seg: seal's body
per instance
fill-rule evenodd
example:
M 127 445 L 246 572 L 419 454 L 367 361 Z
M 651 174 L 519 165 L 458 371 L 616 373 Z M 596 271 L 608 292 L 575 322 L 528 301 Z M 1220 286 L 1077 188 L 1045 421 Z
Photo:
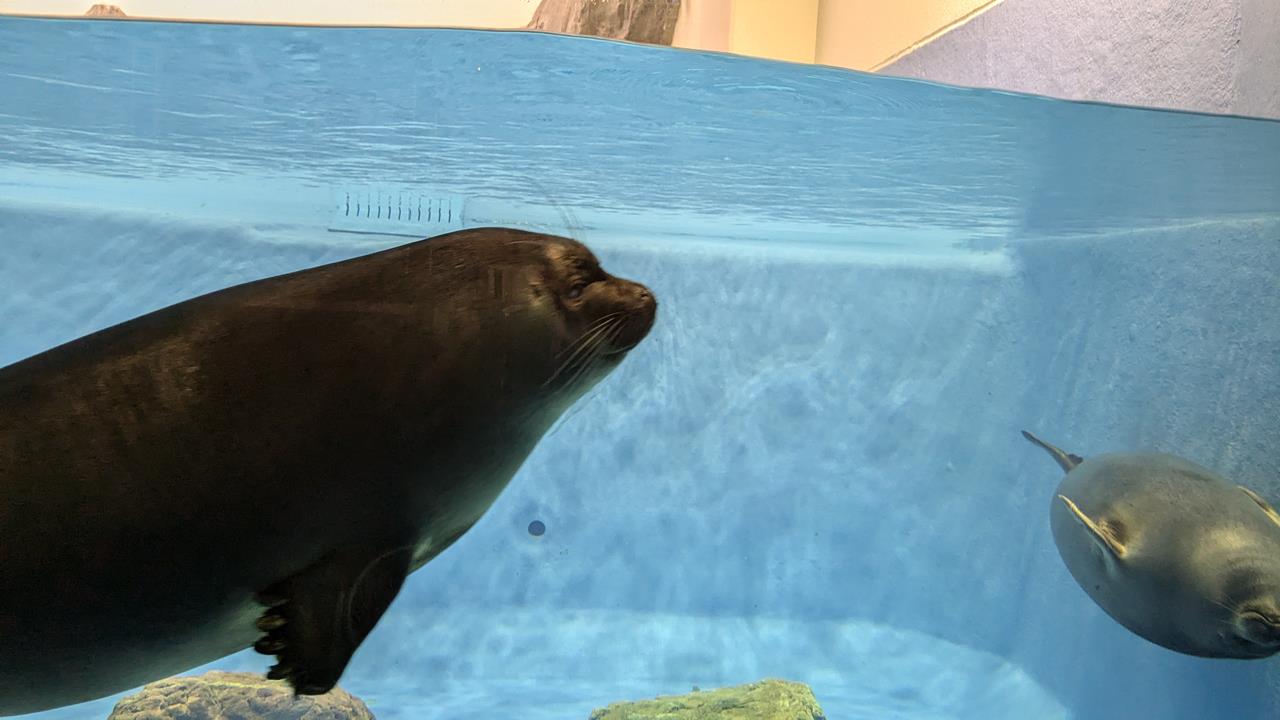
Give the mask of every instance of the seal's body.
M 1024 437 L 1049 452 L 1066 472 L 1057 489 L 1050 513 L 1051 530 L 1061 557 L 1074 579 L 1108 615 L 1137 635 L 1173 651 L 1200 657 L 1250 659 L 1267 657 L 1280 650 L 1280 518 L 1266 501 L 1249 489 L 1229 483 L 1204 467 L 1172 455 L 1155 453 L 1109 454 L 1086 459 L 1069 454 L 1024 431 Z
M 249 647 L 279 657 L 269 676 L 288 680 L 300 694 L 323 694 L 337 682 L 351 656 L 395 597 L 405 577 L 453 543 L 481 517 L 552 423 L 648 333 L 657 305 L 644 286 L 607 275 L 585 247 L 569 239 L 490 227 L 458 232 L 346 261 L 241 285 L 186 301 L 62 345 L 0 370 L 0 715 L 21 714 L 90 700 L 168 676 Z

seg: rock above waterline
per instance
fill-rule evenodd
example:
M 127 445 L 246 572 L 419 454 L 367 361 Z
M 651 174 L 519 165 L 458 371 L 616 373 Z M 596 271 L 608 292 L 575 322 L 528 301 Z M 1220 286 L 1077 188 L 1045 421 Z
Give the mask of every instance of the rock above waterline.
M 527 28 L 560 33 L 590 36 L 669 46 L 673 40 L 682 0 L 542 0 Z

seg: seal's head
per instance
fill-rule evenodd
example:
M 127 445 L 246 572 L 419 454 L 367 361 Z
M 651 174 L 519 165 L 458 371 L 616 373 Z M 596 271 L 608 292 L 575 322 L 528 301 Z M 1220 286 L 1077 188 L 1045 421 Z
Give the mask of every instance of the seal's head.
M 1280 652 L 1280 516 L 1265 499 L 1245 486 L 1237 486 L 1231 492 L 1241 512 L 1228 527 L 1220 528 L 1197 543 L 1197 551 L 1219 569 L 1218 573 L 1204 573 L 1219 578 L 1211 596 L 1221 629 L 1218 638 L 1225 646 L 1223 655 L 1241 658 L 1266 658 Z
M 1236 613 L 1234 625 L 1235 634 L 1240 641 L 1256 651 L 1258 656 L 1265 657 L 1280 651 L 1280 605 L 1274 597 L 1267 601 L 1249 603 Z
M 656 315 L 656 301 L 649 289 L 639 283 L 611 275 L 604 270 L 594 255 L 582 244 L 568 239 L 547 237 L 543 248 L 546 260 L 540 285 L 542 293 L 556 306 L 567 333 L 560 338 L 570 340 L 564 349 L 574 349 L 595 357 L 605 365 L 613 366 L 648 334 Z
M 1224 626 L 1220 635 L 1221 641 L 1227 645 L 1226 650 L 1236 657 L 1265 658 L 1280 652 L 1280 560 L 1262 555 L 1243 558 L 1223 576 L 1224 583 L 1217 595 L 1217 609 L 1226 614 L 1220 619 Z
M 1280 533 L 1267 532 L 1251 533 L 1242 528 L 1234 527 L 1205 535 L 1197 540 L 1202 554 L 1192 555 L 1187 569 L 1193 571 L 1187 581 L 1204 589 L 1200 596 L 1208 603 L 1201 610 L 1181 614 L 1187 618 L 1203 617 L 1211 622 L 1189 622 L 1188 633 L 1200 628 L 1202 645 L 1213 649 L 1218 656 L 1248 659 L 1266 658 L 1280 652 L 1280 541 Z
M 482 228 L 446 234 L 426 241 L 420 248 L 428 250 L 433 276 L 448 275 L 450 288 L 466 287 L 469 291 L 451 296 L 454 311 L 447 316 L 452 320 L 465 316 L 467 326 L 486 330 L 462 336 L 472 345 L 471 362 L 500 363 L 505 387 L 512 396 L 539 396 L 538 404 L 546 406 L 549 393 L 557 399 L 549 407 L 572 402 L 611 371 L 649 332 L 655 319 L 657 302 L 650 290 L 639 283 L 609 274 L 586 246 L 569 238 L 504 228 Z

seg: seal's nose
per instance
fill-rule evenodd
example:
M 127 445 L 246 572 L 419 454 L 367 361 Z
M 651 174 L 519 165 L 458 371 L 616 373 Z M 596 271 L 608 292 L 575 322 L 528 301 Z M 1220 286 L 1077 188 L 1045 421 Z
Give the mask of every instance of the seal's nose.
M 651 291 L 645 286 L 635 283 L 636 297 L 639 305 L 639 309 L 646 314 L 650 324 L 656 315 L 657 300 Z
M 653 293 L 647 287 L 633 281 L 626 281 L 625 289 L 619 288 L 622 292 L 622 301 L 626 310 L 626 318 L 616 339 L 614 352 L 624 352 L 633 348 L 646 337 L 653 325 L 656 318 L 657 301 Z

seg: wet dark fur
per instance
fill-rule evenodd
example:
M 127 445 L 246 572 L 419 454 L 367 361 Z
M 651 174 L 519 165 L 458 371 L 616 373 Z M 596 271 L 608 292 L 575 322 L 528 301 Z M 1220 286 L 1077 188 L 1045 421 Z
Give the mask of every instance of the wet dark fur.
M 479 229 L 455 233 L 334 264 L 229 288 L 165 308 L 0 369 L 0 715 L 20 714 L 93 699 L 189 669 L 252 645 L 281 659 L 272 675 L 288 679 L 300 692 L 323 693 L 336 682 L 348 659 L 399 589 L 402 578 L 457 540 L 487 509 L 549 426 L 645 336 L 654 318 L 655 301 L 642 286 L 606 275 L 584 247 L 570 240 L 505 229 Z M 333 617 L 334 597 L 349 597 L 349 605 Z

